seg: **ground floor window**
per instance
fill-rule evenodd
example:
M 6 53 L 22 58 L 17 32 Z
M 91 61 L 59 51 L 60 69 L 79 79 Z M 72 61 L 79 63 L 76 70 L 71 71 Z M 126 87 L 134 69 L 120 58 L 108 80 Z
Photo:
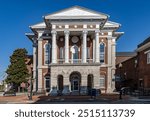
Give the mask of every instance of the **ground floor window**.
M 100 79 L 100 88 L 105 88 L 105 76 L 101 76 Z
M 45 83 L 46 91 L 49 92 L 50 90 L 50 77 L 45 77 Z

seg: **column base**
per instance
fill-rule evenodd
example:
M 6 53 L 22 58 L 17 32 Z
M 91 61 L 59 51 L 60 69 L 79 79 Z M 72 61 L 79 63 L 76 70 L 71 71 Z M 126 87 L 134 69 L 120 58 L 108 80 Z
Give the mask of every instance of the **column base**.
M 113 93 L 114 89 L 110 88 L 108 88 L 106 92 L 107 93 Z

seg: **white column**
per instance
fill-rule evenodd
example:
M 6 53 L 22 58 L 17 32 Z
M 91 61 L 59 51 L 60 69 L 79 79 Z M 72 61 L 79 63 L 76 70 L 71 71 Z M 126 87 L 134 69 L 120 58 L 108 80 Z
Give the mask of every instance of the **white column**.
M 116 38 L 112 38 L 112 51 L 111 49 L 112 53 L 112 67 L 115 68 L 116 62 L 115 64 L 116 60 Z
M 37 52 L 37 42 L 36 44 L 37 40 L 35 38 L 33 41 L 33 80 L 34 78 L 33 83 L 33 92 L 36 92 L 37 90 L 37 79 L 36 75 L 37 69 L 37 54 L 36 56 Z
M 108 59 L 108 65 L 111 66 L 112 62 L 112 56 L 111 58 L 112 51 L 111 47 L 112 48 L 111 46 L 112 40 L 111 38 L 108 38 L 108 57 L 107 55 Z
M 64 31 L 65 35 L 65 63 L 69 63 L 69 31 Z
M 57 61 L 57 50 L 56 37 L 57 32 L 53 30 L 51 33 L 52 33 L 52 63 L 56 63 Z
M 100 63 L 100 60 L 99 53 L 100 55 L 99 50 L 99 32 L 101 31 L 97 30 L 95 32 L 95 43 L 96 53 L 96 57 L 94 58 L 96 58 L 95 62 L 98 63 Z
M 83 32 L 83 43 L 82 48 L 83 46 L 82 51 L 82 62 L 85 63 L 87 62 L 87 31 L 85 29 Z
M 42 33 L 38 33 L 38 92 L 41 92 L 42 90 L 42 38 L 41 40 Z
M 93 39 L 93 64 L 95 61 L 95 39 Z
M 114 77 L 115 75 L 114 76 L 115 72 L 116 58 L 116 39 L 115 36 L 112 40 L 112 79 L 116 77 Z M 112 90 L 116 89 L 115 88 L 115 81 L 112 81 L 111 86 Z
M 108 64 L 107 77 L 107 93 L 111 93 L 112 92 L 111 85 L 112 76 L 111 72 L 112 64 L 112 56 L 111 58 L 112 53 L 112 49 L 111 45 L 112 41 L 112 38 L 109 37 L 108 40 L 108 57 L 107 55 L 108 59 Z

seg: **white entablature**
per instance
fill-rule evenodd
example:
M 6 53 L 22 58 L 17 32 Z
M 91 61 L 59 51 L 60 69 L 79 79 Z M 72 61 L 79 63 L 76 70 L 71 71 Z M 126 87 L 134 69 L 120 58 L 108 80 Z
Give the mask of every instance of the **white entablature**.
M 115 22 L 109 21 L 107 21 L 104 26 L 105 27 L 120 27 L 122 25 L 120 24 Z M 46 26 L 45 22 L 42 22 L 31 26 L 31 28 L 46 28 Z

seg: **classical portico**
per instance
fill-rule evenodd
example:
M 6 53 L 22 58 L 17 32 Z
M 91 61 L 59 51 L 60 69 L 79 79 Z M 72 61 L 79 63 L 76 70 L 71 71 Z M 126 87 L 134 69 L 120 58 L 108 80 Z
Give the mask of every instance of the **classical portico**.
M 27 34 L 34 44 L 33 48 L 33 77 L 35 78 L 34 83 L 34 91 L 38 92 L 47 90 L 52 95 L 56 95 L 61 94 L 66 95 L 77 94 L 81 94 L 85 95 L 93 88 L 99 90 L 103 93 L 112 93 L 115 88 L 114 81 L 113 83 L 115 72 L 114 74 L 115 66 L 115 54 L 116 42 L 119 37 L 124 33 L 120 32 L 115 32 L 120 26 L 120 24 L 114 22 L 108 21 L 109 15 L 98 12 L 77 6 L 44 16 L 44 22 L 34 25 L 30 27 L 33 31 L 34 34 Z
M 90 32 L 92 33 L 91 36 L 95 38 L 92 38 L 94 42 L 95 41 L 96 44 L 92 46 L 94 47 L 91 49 L 95 50 L 93 51 L 93 55 L 97 55 L 94 57 L 95 56 L 91 57 L 92 62 L 91 60 L 92 64 L 93 62 L 96 63 L 100 63 L 99 60 L 100 59 L 99 54 L 99 35 L 100 31 L 96 30 L 98 31 L 89 31 L 90 34 Z M 84 31 L 79 31 L 77 32 L 81 34 L 78 34 L 82 37 L 81 44 L 82 42 L 82 47 L 81 50 L 82 48 L 81 60 L 83 61 L 78 61 L 82 63 L 87 63 L 87 40 L 88 30 L 82 30 Z M 64 38 L 65 36 L 64 42 L 65 40 L 64 44 L 65 42 L 64 49 L 65 56 L 63 62 L 64 63 L 70 63 L 74 62 L 70 60 L 74 58 L 69 58 L 69 39 L 72 32 L 68 30 L 65 30 L 64 33 Z M 52 64 L 59 63 L 57 56 L 57 41 L 60 41 L 56 39 L 57 34 L 59 37 L 59 32 L 58 32 L 54 30 L 51 31 L 52 37 L 52 54 L 53 52 L 52 59 Z M 72 35 L 75 37 L 76 37 L 76 35 Z M 79 40 L 74 40 L 77 41 Z M 94 36 L 95 34 L 95 37 Z

